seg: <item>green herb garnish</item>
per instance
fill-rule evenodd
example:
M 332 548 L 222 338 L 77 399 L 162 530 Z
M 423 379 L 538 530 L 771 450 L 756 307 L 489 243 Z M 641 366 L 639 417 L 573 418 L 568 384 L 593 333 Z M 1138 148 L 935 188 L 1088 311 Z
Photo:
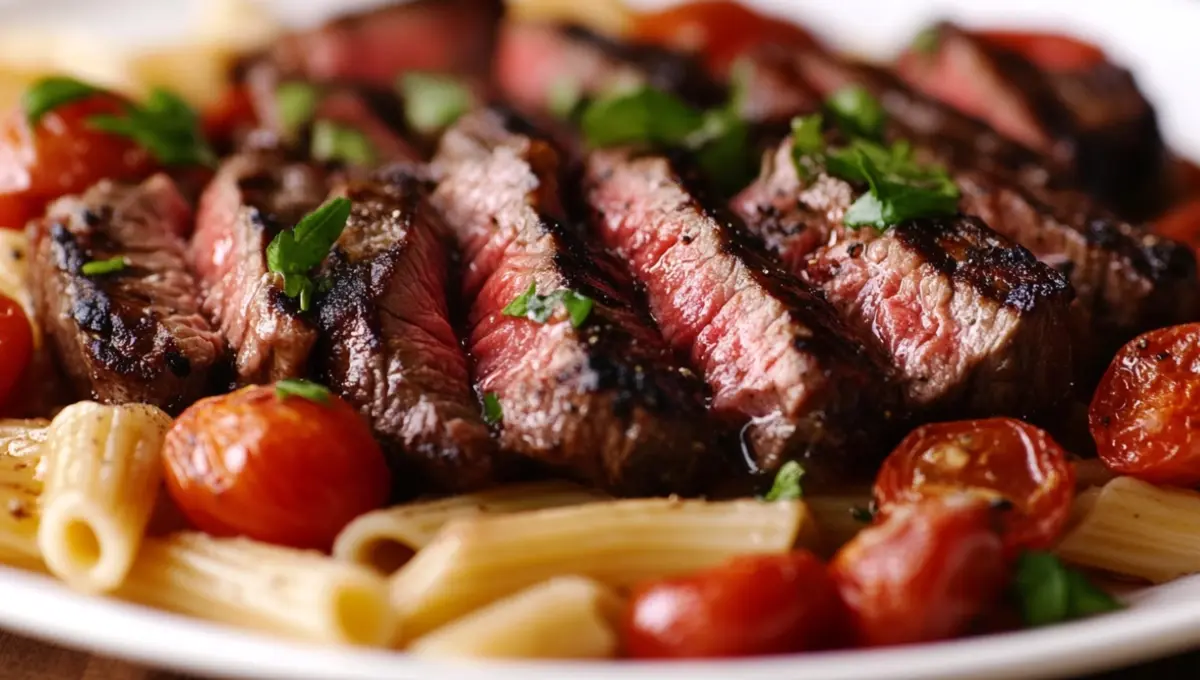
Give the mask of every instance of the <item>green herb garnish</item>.
M 1012 592 L 1027 625 L 1034 627 L 1087 617 L 1092 615 L 1120 609 L 1122 605 L 1111 596 L 1095 586 L 1079 571 L 1066 567 L 1054 554 L 1043 552 L 1026 552 L 1017 560 Z
M 929 55 L 936 54 L 940 47 L 941 37 L 941 33 L 938 26 L 930 26 L 920 31 L 913 39 L 910 44 L 911 50 L 920 54 Z
M 312 84 L 299 81 L 291 81 L 280 84 L 276 90 L 276 104 L 279 120 L 285 135 L 293 137 L 299 133 L 302 128 L 310 122 L 315 114 L 320 94 L 318 89 Z
M 503 417 L 503 409 L 496 393 L 492 392 L 488 392 L 483 395 L 483 420 L 489 425 L 493 425 L 502 421 Z
M 94 276 L 103 275 L 120 272 L 127 268 L 129 264 L 125 257 L 119 255 L 104 260 L 92 261 L 83 264 L 80 271 L 85 276 Z
M 879 101 L 864 88 L 860 86 L 849 86 L 836 91 L 826 100 L 825 107 L 836 126 L 848 136 L 877 140 L 882 138 L 885 115 L 883 108 Z
M 413 130 L 425 134 L 435 132 L 449 126 L 470 109 L 474 102 L 474 97 L 470 89 L 455 78 L 437 74 L 417 72 L 409 72 L 400 77 L 398 87 L 404 99 L 406 121 Z
M 147 150 L 163 165 L 213 165 L 218 160 L 202 135 L 199 116 L 183 99 L 168 90 L 156 87 L 150 94 L 144 104 L 126 103 L 124 115 L 96 115 L 88 119 L 89 126 L 97 130 L 129 138 Z
M 301 219 L 294 229 L 281 231 L 267 247 L 267 259 L 269 271 L 283 275 L 285 294 L 292 298 L 299 298 L 301 311 L 307 311 L 311 305 L 311 298 L 317 284 L 310 276 L 310 271 L 319 265 L 325 258 L 345 227 L 351 211 L 351 200 L 342 197 L 332 199 Z
M 570 77 L 565 77 L 553 82 L 546 94 L 547 107 L 550 113 L 560 120 L 573 120 L 580 112 L 585 101 L 579 81 Z
M 316 403 L 325 404 L 330 400 L 331 393 L 328 388 L 318 383 L 302 379 L 286 379 L 278 381 L 275 385 L 276 396 L 280 399 L 285 399 L 289 397 L 300 397 Z
M 536 282 L 531 282 L 529 288 L 503 308 L 502 315 L 513 317 L 523 317 L 542 324 L 548 321 L 557 305 L 561 303 L 567 311 L 571 325 L 576 328 L 580 327 L 588 317 L 595 302 L 588 297 L 569 289 L 559 289 L 545 295 L 537 295 L 536 290 Z
M 103 89 L 73 78 L 62 76 L 51 76 L 39 80 L 32 84 L 22 97 L 22 105 L 28 122 L 31 127 L 36 126 L 43 116 L 61 106 L 105 92 Z
M 310 149 L 310 155 L 316 160 L 330 162 L 338 162 L 348 165 L 365 166 L 376 162 L 376 152 L 371 142 L 364 133 L 357 129 L 327 120 L 319 120 L 313 125 Z
M 849 207 L 844 217 L 845 225 L 852 228 L 871 226 L 883 230 L 910 219 L 954 214 L 958 212 L 959 189 L 943 168 L 935 165 L 919 164 L 912 157 L 911 148 L 905 143 L 895 143 L 889 149 L 873 143 L 856 140 L 848 148 L 830 153 L 827 159 L 827 170 L 833 175 L 849 181 L 864 182 L 869 186 L 869 192 L 860 197 Z
M 801 480 L 805 473 L 803 466 L 796 461 L 787 461 L 778 471 L 772 486 L 762 499 L 768 502 L 799 499 L 803 495 Z

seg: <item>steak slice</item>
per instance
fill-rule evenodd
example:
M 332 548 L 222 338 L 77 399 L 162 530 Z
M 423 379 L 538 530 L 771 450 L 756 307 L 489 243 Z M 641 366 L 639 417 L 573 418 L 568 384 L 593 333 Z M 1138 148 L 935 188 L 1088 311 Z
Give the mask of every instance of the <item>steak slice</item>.
M 475 362 L 474 379 L 480 393 L 496 395 L 503 412 L 499 442 L 507 449 L 621 494 L 688 493 L 700 489 L 719 465 L 705 425 L 704 386 L 665 346 L 647 315 L 633 304 L 631 285 L 614 262 L 586 245 L 578 232 L 567 225 L 559 191 L 559 156 L 550 144 L 494 110 L 482 110 L 464 117 L 444 135 L 434 166 L 441 180 L 432 198 L 463 250 L 463 297 L 469 306 L 467 346 Z M 504 314 L 503 309 L 533 285 L 542 295 L 567 288 L 595 301 L 589 315 L 576 327 L 558 307 L 544 323 Z
M 37 317 L 43 321 L 45 334 L 78 397 L 109 403 L 145 402 L 176 413 L 205 394 L 211 369 L 223 355 L 224 342 L 200 313 L 195 281 L 186 263 L 184 236 L 190 228 L 191 210 L 169 177 L 156 175 L 137 186 L 103 181 L 80 196 L 65 197 L 51 204 L 45 217 L 30 223 L 28 231 L 32 247 L 31 276 Z M 125 267 L 111 273 L 86 275 L 81 271 L 85 264 L 123 256 Z
M 284 295 L 282 275 L 268 271 L 265 250 L 279 230 L 293 227 L 302 216 L 319 206 L 327 193 L 323 176 L 313 167 L 303 164 L 289 164 L 270 153 L 236 155 L 224 163 L 202 196 L 190 254 L 192 265 L 200 280 L 202 308 L 222 334 L 234 354 L 235 380 L 241 384 L 255 384 L 305 376 L 310 353 L 317 338 L 317 328 L 300 314 L 296 302 Z
M 713 393 L 712 410 L 721 419 L 743 427 L 743 440 L 758 469 L 774 470 L 787 459 L 810 459 L 809 471 L 827 471 L 830 476 L 867 471 L 860 466 L 876 454 L 874 436 L 886 431 L 895 404 L 884 358 L 841 323 L 831 306 L 760 253 L 738 218 L 708 202 L 697 186 L 694 173 L 677 160 L 659 155 L 640 155 L 620 149 L 593 152 L 586 162 L 584 191 L 599 236 L 629 267 L 646 292 L 652 312 L 668 342 L 700 367 Z
M 351 217 L 325 264 L 323 273 L 330 282 L 329 292 L 318 300 L 316 307 L 322 333 L 317 352 L 318 371 L 329 387 L 357 408 L 370 423 L 404 486 L 427 491 L 430 483 L 443 490 L 461 490 L 482 487 L 493 480 L 494 445 L 471 389 L 467 361 L 451 326 L 447 304 L 447 254 L 441 238 L 444 228 L 428 203 L 418 179 L 394 172 L 388 181 L 356 181 L 334 190 L 354 203 Z
M 1063 274 L 1037 261 L 1028 251 L 989 229 L 977 218 L 961 216 L 905 222 L 881 233 L 872 228 L 850 229 L 843 225 L 843 215 L 858 194 L 848 182 L 823 174 L 806 181 L 797 173 L 790 136 L 776 149 L 758 180 L 733 200 L 733 208 L 793 274 L 822 291 L 849 327 L 877 338 L 895 366 L 910 410 L 940 417 L 1008 415 L 1029 416 L 1056 405 L 1068 394 L 1072 383 L 1072 332 L 1069 308 L 1073 293 Z

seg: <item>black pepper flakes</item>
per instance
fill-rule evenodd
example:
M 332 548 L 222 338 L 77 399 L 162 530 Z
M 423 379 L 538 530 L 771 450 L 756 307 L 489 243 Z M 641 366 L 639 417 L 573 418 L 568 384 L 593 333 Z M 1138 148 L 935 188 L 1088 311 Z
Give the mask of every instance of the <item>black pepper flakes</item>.
M 847 255 L 851 258 L 858 258 L 862 252 L 864 248 L 863 243 L 852 243 L 847 249 Z

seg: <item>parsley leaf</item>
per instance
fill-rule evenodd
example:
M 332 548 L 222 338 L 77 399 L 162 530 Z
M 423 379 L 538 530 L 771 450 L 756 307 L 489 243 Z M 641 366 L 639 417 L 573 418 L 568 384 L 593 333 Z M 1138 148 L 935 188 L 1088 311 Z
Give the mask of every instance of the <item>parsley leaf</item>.
M 33 128 L 48 113 L 61 106 L 105 92 L 103 89 L 73 78 L 64 76 L 51 76 L 39 80 L 32 84 L 22 97 L 22 107 L 29 125 Z
M 503 409 L 496 393 L 492 392 L 488 392 L 483 395 L 483 420 L 489 425 L 493 425 L 502 421 L 503 417 Z
M 314 85 L 300 81 L 291 81 L 282 83 L 277 87 L 275 96 L 279 119 L 285 135 L 293 137 L 299 133 L 301 129 L 311 121 L 315 113 L 319 98 L 319 91 Z
M 349 165 L 365 166 L 374 163 L 376 159 L 376 152 L 371 142 L 364 133 L 352 127 L 325 120 L 318 120 L 313 126 L 310 153 L 313 158 L 320 161 L 340 162 Z
M 803 466 L 796 461 L 787 461 L 778 471 L 772 486 L 762 499 L 768 502 L 799 499 L 803 494 L 801 484 L 801 480 L 805 473 Z
M 877 99 L 861 86 L 849 86 L 834 92 L 826 101 L 825 106 L 835 123 L 847 136 L 878 140 L 882 138 L 885 115 L 883 108 Z
M 537 295 L 536 290 L 536 282 L 531 282 L 529 288 L 502 309 L 502 315 L 513 317 L 524 317 L 541 324 L 548 321 L 557 305 L 561 303 L 567 312 L 571 325 L 576 328 L 580 327 L 588 317 L 594 305 L 594 301 L 588 297 L 569 289 L 558 289 L 546 295 Z
M 582 89 L 578 80 L 570 77 L 563 77 L 552 83 L 546 94 L 547 107 L 550 113 L 560 120 L 572 120 L 579 114 L 585 102 Z
M 127 103 L 125 115 L 97 115 L 89 118 L 88 123 L 91 128 L 108 133 L 127 137 L 146 149 L 160 162 L 167 166 L 192 164 L 213 165 L 216 161 L 216 157 L 201 133 L 199 116 L 182 98 L 167 90 L 155 87 L 144 104 Z
M 330 400 L 331 393 L 328 388 L 318 383 L 302 379 L 285 379 L 279 381 L 275 384 L 276 396 L 281 400 L 290 397 L 299 397 L 314 402 L 324 404 Z
M 935 26 L 930 26 L 920 31 L 913 39 L 910 44 L 911 50 L 917 53 L 927 55 L 936 54 L 940 47 L 941 37 L 939 27 Z
M 301 219 L 294 229 L 281 231 L 267 247 L 267 260 L 269 271 L 283 275 L 285 295 L 294 298 L 299 298 L 301 311 L 307 311 L 311 305 L 311 299 L 317 284 L 309 277 L 309 272 L 323 261 L 343 231 L 351 211 L 351 200 L 342 197 L 332 199 Z
M 416 131 L 425 134 L 434 132 L 449 126 L 470 109 L 474 102 L 474 97 L 469 88 L 455 78 L 439 74 L 416 72 L 409 72 L 400 77 L 398 86 L 404 101 L 406 119 L 410 127 Z
M 124 256 L 119 255 L 104 260 L 92 261 L 83 264 L 80 271 L 85 276 L 94 276 L 121 272 L 130 265 Z
M 1052 553 L 1031 551 L 1023 554 L 1017 561 L 1012 591 L 1026 624 L 1033 627 L 1081 618 L 1118 609 L 1122 606 L 1112 597 L 1089 582 L 1083 574 L 1067 567 Z
M 849 148 L 828 157 L 827 168 L 832 174 L 846 180 L 868 183 L 869 191 L 854 202 L 845 213 L 844 222 L 848 227 L 874 226 L 880 231 L 913 218 L 955 214 L 958 210 L 959 190 L 945 170 L 938 166 L 919 164 L 912 159 L 910 148 L 904 144 L 896 144 L 889 149 L 857 139 Z

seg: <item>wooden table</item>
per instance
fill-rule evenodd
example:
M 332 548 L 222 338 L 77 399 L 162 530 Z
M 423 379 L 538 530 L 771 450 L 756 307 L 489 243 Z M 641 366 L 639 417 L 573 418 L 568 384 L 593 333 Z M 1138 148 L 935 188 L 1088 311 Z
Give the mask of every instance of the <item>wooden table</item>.
M 4 680 L 202 680 L 173 673 L 143 668 L 123 662 L 56 647 L 0 631 L 0 677 Z M 1146 680 L 1200 678 L 1200 651 L 1159 662 L 1090 677 L 1082 680 Z

